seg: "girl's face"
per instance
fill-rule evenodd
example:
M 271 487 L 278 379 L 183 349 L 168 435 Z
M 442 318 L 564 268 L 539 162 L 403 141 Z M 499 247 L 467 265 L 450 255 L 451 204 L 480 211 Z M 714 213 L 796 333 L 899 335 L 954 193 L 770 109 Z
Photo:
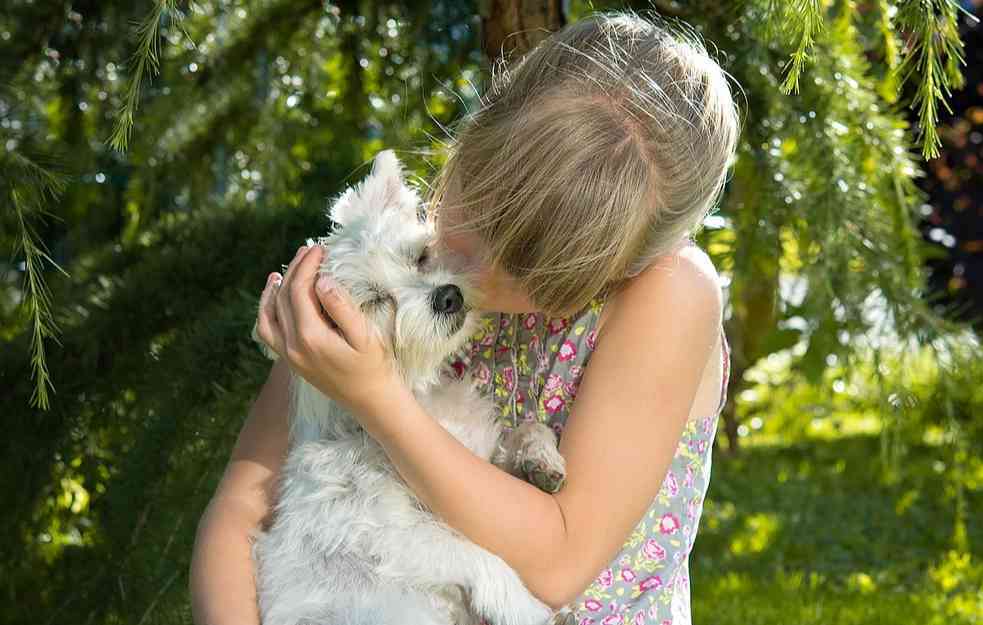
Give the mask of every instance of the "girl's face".
M 448 216 L 443 216 L 437 219 L 436 227 L 438 252 L 453 270 L 472 274 L 483 296 L 483 300 L 476 305 L 478 309 L 491 312 L 514 313 L 537 312 L 537 308 L 511 276 L 499 270 L 493 270 L 483 265 L 480 260 L 483 244 L 477 236 L 471 233 L 449 234 L 446 230 Z

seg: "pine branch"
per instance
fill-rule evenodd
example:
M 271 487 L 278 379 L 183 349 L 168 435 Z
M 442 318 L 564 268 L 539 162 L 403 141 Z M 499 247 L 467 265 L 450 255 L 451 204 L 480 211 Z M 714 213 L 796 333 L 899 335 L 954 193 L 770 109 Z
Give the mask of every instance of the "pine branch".
M 947 100 L 952 88 L 959 89 L 965 82 L 958 66 L 964 65 L 963 44 L 959 36 L 956 14 L 958 6 L 951 0 L 903 0 L 898 4 L 897 23 L 907 39 L 902 52 L 904 58 L 895 71 L 900 89 L 912 79 L 918 81 L 916 92 L 910 104 L 910 108 L 918 107 L 919 127 L 918 138 L 922 139 L 922 152 L 925 159 L 938 157 L 941 140 L 937 131 L 938 119 L 938 101 L 951 113 Z
M 17 222 L 18 236 L 14 252 L 15 257 L 22 250 L 25 260 L 24 305 L 27 309 L 33 329 L 31 336 L 31 365 L 36 384 L 30 400 L 31 405 L 46 410 L 50 407 L 48 392 L 53 389 L 45 357 L 45 340 L 50 338 L 61 344 L 57 337 L 58 328 L 51 311 L 51 301 L 50 290 L 44 280 L 43 267 L 44 260 L 67 276 L 66 272 L 50 257 L 30 222 L 31 213 L 45 214 L 44 201 L 56 199 L 65 188 L 65 179 L 14 151 L 8 155 L 5 172 L 10 177 L 8 192 Z
M 133 124 L 134 116 L 139 104 L 138 99 L 144 75 L 149 72 L 152 77 L 158 75 L 160 68 L 160 25 L 165 16 L 177 16 L 179 24 L 183 17 L 177 10 L 175 0 L 157 0 L 154 10 L 138 28 L 137 33 L 139 40 L 138 48 L 131 60 L 133 71 L 128 82 L 124 103 L 119 112 L 109 143 L 113 149 L 122 152 L 126 150 Z
M 813 47 L 817 34 L 822 30 L 824 18 L 821 0 L 798 0 L 791 10 L 795 12 L 795 17 L 782 15 L 785 24 L 791 24 L 794 29 L 794 38 L 798 40 L 796 49 L 792 54 L 782 70 L 787 73 L 781 87 L 782 94 L 798 93 L 798 83 L 804 63 L 811 58 L 809 53 Z

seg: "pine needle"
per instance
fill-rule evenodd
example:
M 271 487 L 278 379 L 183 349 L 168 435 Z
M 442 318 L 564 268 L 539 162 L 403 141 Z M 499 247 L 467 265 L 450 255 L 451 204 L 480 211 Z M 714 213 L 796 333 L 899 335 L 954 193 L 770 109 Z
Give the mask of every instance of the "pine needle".
M 783 70 L 787 73 L 781 87 L 782 94 L 798 93 L 798 82 L 805 62 L 811 59 L 810 53 L 818 33 L 822 30 L 824 18 L 821 0 L 799 0 L 791 10 L 797 14 L 795 19 L 788 19 L 786 23 L 792 24 L 795 30 L 793 37 L 798 40 L 796 50 L 792 53 Z
M 941 140 L 937 130 L 939 114 L 938 107 L 939 102 L 951 113 L 947 100 L 953 88 L 957 89 L 963 86 L 964 79 L 958 67 L 965 64 L 963 53 L 963 43 L 959 37 L 956 4 L 950 0 L 904 0 L 898 4 L 897 23 L 907 38 L 902 54 L 904 58 L 895 71 L 900 89 L 910 80 L 918 80 L 917 89 L 909 107 L 918 109 L 919 128 L 923 157 L 929 159 L 938 157 Z
M 64 177 L 49 171 L 20 154 L 9 153 L 8 172 L 16 175 L 9 189 L 10 200 L 16 217 L 19 234 L 14 254 L 23 251 L 25 260 L 24 301 L 33 328 L 31 338 L 31 356 L 32 376 L 37 381 L 30 402 L 32 406 L 46 410 L 50 408 L 49 393 L 53 388 L 45 357 L 45 340 L 51 339 L 60 344 L 57 335 L 58 328 L 51 310 L 51 294 L 43 275 L 43 262 L 47 262 L 67 276 L 66 272 L 51 258 L 29 220 L 31 213 L 44 213 L 43 204 L 46 200 L 57 198 L 65 188 Z
M 157 0 L 154 10 L 137 29 L 138 47 L 131 60 L 132 72 L 127 85 L 125 99 L 117 118 L 109 143 L 112 148 L 120 152 L 126 151 L 134 121 L 134 116 L 138 108 L 140 90 L 145 74 L 149 73 L 152 77 L 159 74 L 160 66 L 160 25 L 165 16 L 176 16 L 180 21 L 181 15 L 176 9 L 176 0 Z

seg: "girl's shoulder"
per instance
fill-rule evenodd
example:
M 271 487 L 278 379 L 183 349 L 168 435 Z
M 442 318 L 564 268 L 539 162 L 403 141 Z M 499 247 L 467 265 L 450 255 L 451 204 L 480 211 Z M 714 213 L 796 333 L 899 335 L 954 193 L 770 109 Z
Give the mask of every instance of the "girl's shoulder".
M 694 296 L 711 293 L 722 297 L 721 282 L 720 277 L 708 254 L 691 239 L 687 239 L 671 253 L 664 256 L 640 273 L 629 280 L 623 288 L 609 296 L 604 303 L 597 324 L 597 329 L 599 333 L 615 310 L 627 300 L 631 300 L 655 298 L 671 306 L 671 299 L 658 296 L 671 290 L 676 293 L 690 293 Z

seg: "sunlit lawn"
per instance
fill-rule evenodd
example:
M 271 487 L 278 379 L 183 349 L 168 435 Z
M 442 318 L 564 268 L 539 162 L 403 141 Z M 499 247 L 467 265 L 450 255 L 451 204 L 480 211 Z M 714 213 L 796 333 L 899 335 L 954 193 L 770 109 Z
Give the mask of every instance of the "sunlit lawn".
M 954 504 L 947 496 L 939 447 L 915 446 L 905 461 L 904 478 L 889 486 L 881 479 L 878 435 L 857 434 L 832 440 L 805 440 L 783 445 L 745 438 L 750 443 L 739 458 L 730 459 L 715 449 L 712 479 L 699 534 L 691 558 L 693 625 L 912 623 L 983 624 L 983 493 L 968 490 L 968 550 L 953 551 Z

